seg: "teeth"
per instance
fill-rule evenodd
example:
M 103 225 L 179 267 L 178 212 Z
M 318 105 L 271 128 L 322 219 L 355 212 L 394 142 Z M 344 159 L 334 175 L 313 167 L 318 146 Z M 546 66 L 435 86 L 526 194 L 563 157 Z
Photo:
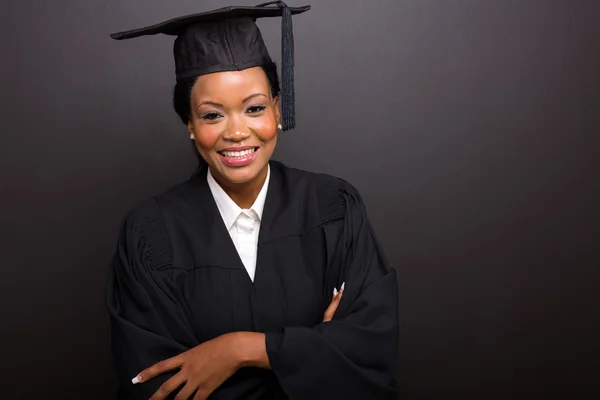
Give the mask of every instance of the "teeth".
M 254 148 L 250 149 L 241 151 L 221 151 L 221 154 L 227 157 L 243 157 L 251 154 L 256 150 Z

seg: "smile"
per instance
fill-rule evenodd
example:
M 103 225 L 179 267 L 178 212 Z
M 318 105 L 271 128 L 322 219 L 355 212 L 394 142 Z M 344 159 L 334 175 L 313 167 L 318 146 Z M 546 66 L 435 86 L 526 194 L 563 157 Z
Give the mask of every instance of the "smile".
M 258 150 L 258 147 L 254 147 L 252 148 L 239 151 L 225 150 L 219 151 L 219 154 L 225 157 L 232 158 L 244 157 L 249 155 L 253 153 Z
M 241 148 L 230 148 L 218 151 L 217 153 L 222 162 L 228 166 L 235 167 L 241 167 L 249 164 L 253 162 L 260 150 L 260 147 L 245 147 Z

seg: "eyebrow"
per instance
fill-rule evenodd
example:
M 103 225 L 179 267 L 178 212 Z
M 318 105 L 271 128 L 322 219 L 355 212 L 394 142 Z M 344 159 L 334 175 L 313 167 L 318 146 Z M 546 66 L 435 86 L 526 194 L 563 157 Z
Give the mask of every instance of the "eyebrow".
M 248 96 L 242 100 L 242 103 L 245 103 L 250 100 L 256 97 L 262 96 L 264 97 L 268 97 L 265 94 L 261 93 L 255 93 L 253 94 Z
M 198 108 L 202 106 L 203 105 L 211 105 L 220 108 L 224 108 L 222 104 L 216 102 L 210 101 L 203 101 L 196 107 Z M 252 99 L 260 96 L 267 97 L 265 94 L 261 93 L 255 93 L 253 94 L 248 96 L 243 99 L 241 103 L 243 104 Z

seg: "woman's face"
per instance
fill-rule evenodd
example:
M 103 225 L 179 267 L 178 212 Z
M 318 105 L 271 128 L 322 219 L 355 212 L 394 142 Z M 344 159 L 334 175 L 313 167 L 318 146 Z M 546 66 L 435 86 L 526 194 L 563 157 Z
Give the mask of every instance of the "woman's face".
M 266 75 L 260 66 L 240 71 L 219 72 L 201 76 L 197 79 L 191 93 L 191 117 L 187 128 L 193 135 L 198 151 L 211 168 L 211 172 L 220 183 L 230 184 L 245 183 L 266 177 L 267 166 L 276 145 L 279 119 L 278 99 L 272 97 Z

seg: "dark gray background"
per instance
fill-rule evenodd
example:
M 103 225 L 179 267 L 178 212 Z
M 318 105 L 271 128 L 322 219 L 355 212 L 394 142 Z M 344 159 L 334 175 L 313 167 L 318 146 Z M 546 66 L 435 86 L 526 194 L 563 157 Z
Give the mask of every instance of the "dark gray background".
M 600 309 L 600 233 L 598 173 L 600 120 L 600 1 L 501 0 L 313 0 L 313 10 L 295 19 L 298 130 L 282 135 L 275 157 L 291 166 L 339 175 L 357 186 L 365 198 L 373 224 L 398 275 L 400 292 L 401 348 L 398 373 L 402 398 L 532 398 L 533 394 L 600 394 Z M 108 323 L 103 301 L 105 277 L 122 215 L 136 202 L 188 177 L 196 166 L 186 131 L 170 107 L 173 80 L 172 40 L 163 36 L 116 43 L 108 33 L 158 22 L 171 17 L 228 5 L 225 1 L 161 0 L 43 1 L 15 0 L 1 2 L 1 64 L 2 200 L 1 226 L 2 398 L 110 399 L 114 388 L 108 349 Z M 279 59 L 279 20 L 259 22 L 274 59 Z

